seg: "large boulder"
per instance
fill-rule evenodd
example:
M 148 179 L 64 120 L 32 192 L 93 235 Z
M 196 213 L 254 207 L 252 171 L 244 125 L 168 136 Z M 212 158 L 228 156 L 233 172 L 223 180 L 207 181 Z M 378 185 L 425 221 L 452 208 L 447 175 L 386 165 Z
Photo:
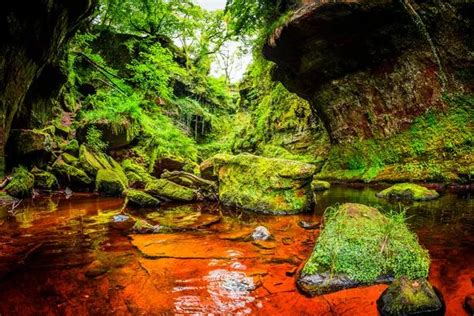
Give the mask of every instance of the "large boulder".
M 197 196 L 197 192 L 194 190 L 177 184 L 172 182 L 165 179 L 158 179 L 147 184 L 144 191 L 158 198 L 162 198 L 177 201 L 189 202 L 195 200 Z
M 82 168 L 86 171 L 89 176 L 95 177 L 98 171 L 102 169 L 112 169 L 114 168 L 111 161 L 113 159 L 102 153 L 97 153 L 91 150 L 84 145 L 81 145 L 79 151 L 79 162 Z
M 421 316 L 443 316 L 445 312 L 445 306 L 440 292 L 435 289 L 426 279 L 412 280 L 403 277 L 396 280 L 385 290 L 377 301 L 377 306 L 379 311 L 382 316 L 397 316 L 401 315 L 408 316 L 412 315 Z
M 225 205 L 235 206 L 259 212 L 274 214 L 292 214 L 309 210 L 311 203 L 311 194 L 310 183 L 315 171 L 315 166 L 295 161 L 273 158 L 268 158 L 247 154 L 242 154 L 235 156 L 221 154 L 214 157 L 214 168 L 218 175 L 219 185 L 219 199 Z
M 20 130 L 12 130 L 9 143 L 9 152 L 10 160 L 16 163 L 20 163 L 26 166 L 30 166 L 34 165 L 45 166 L 51 160 L 53 148 L 55 145 L 53 139 L 50 134 L 46 133 L 45 131 L 25 129 Z
M 31 197 L 35 179 L 33 174 L 29 173 L 27 169 L 23 167 L 19 167 L 13 171 L 12 178 L 5 188 L 5 191 L 11 196 L 18 198 L 24 198 Z
M 401 184 L 396 184 L 376 194 L 377 197 L 389 199 L 401 199 L 417 201 L 425 201 L 435 199 L 439 197 L 439 194 L 435 190 L 431 190 L 419 185 L 408 183 L 399 183 Z
M 404 221 L 404 213 L 386 217 L 376 209 L 362 204 L 347 203 L 337 207 L 331 207 L 326 210 L 324 228 L 320 234 L 313 252 L 298 276 L 297 285 L 300 290 L 310 296 L 319 295 L 357 286 L 389 282 L 394 278 L 407 276 L 411 279 L 422 279 L 428 276 L 430 261 L 428 252 L 419 245 L 416 235 L 410 231 Z
M 101 169 L 97 172 L 96 181 L 96 191 L 102 195 L 109 196 L 120 196 L 124 191 L 127 187 L 127 183 L 121 175 L 116 171 L 112 169 Z

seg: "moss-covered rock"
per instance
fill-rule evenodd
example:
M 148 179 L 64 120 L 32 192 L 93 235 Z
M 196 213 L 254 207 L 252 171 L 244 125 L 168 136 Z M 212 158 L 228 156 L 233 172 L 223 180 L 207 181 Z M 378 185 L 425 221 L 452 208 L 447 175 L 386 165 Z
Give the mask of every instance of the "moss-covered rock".
M 79 154 L 79 144 L 77 140 L 75 139 L 73 139 L 66 143 L 62 149 L 62 150 L 75 156 Z
M 408 230 L 403 213 L 390 216 L 383 215 L 377 209 L 361 204 L 347 203 L 338 207 L 328 208 L 325 213 L 325 225 L 316 243 L 314 250 L 298 277 L 297 284 L 302 291 L 310 296 L 323 294 L 357 286 L 391 281 L 393 277 L 407 276 L 411 279 L 425 278 L 428 276 L 430 261 L 428 252 L 419 245 L 416 235 Z
M 74 166 L 70 165 L 65 162 L 60 158 L 53 163 L 52 168 L 53 173 L 57 176 L 61 182 L 67 185 L 71 185 L 76 188 L 82 189 L 87 188 L 92 184 L 92 180 L 86 173 L 86 172 Z
M 312 191 L 324 191 L 329 189 L 330 187 L 330 183 L 325 181 L 314 179 L 311 183 L 311 187 Z
M 120 196 L 126 188 L 128 184 L 124 180 L 122 176 L 118 174 L 119 173 L 112 169 L 101 169 L 97 171 L 96 182 L 96 191 L 102 195 L 109 196 Z
M 108 158 L 109 157 L 102 153 L 96 153 L 87 148 L 85 145 L 81 145 L 79 151 L 79 159 L 81 167 L 85 170 L 89 176 L 95 177 L 98 171 L 102 169 L 114 169 Z
M 79 159 L 71 154 L 67 153 L 63 153 L 62 155 L 61 153 L 61 157 L 64 162 L 71 165 L 76 166 L 79 164 Z
M 219 189 L 219 197 L 221 202 L 226 205 L 238 206 L 242 208 L 266 213 L 279 214 L 291 214 L 308 210 L 311 204 L 311 196 L 310 183 L 315 171 L 315 166 L 295 161 L 272 158 L 267 158 L 246 154 L 234 156 L 220 154 L 213 157 L 214 170 L 218 171 Z
M 12 175 L 12 179 L 5 188 L 5 191 L 10 195 L 17 198 L 26 198 L 32 196 L 32 191 L 34 184 L 35 179 L 33 174 L 29 173 L 27 169 L 21 166 L 14 170 Z
M 130 187 L 140 188 L 144 188 L 148 182 L 155 180 L 157 179 L 150 175 L 144 167 L 130 159 L 125 159 L 121 165 L 128 179 Z
M 41 189 L 46 190 L 53 190 L 58 188 L 59 184 L 57 179 L 52 173 L 39 169 L 35 167 L 31 171 L 31 172 L 34 176 L 35 180 L 34 181 L 34 186 Z
M 51 135 L 43 131 L 35 130 L 16 130 L 12 132 L 12 141 L 15 145 L 15 154 L 21 156 L 31 154 L 36 154 L 40 152 L 50 152 L 53 141 Z
M 425 201 L 435 199 L 439 197 L 439 194 L 435 190 L 431 190 L 419 185 L 408 183 L 399 183 L 401 184 L 396 184 L 376 194 L 377 197 L 389 199 L 404 199 L 418 201 Z
M 179 185 L 167 180 L 163 179 L 158 179 L 147 184 L 145 188 L 146 192 L 156 197 L 160 198 L 164 198 L 177 201 L 185 201 L 187 202 L 195 200 L 197 195 L 195 190 Z
M 125 194 L 128 200 L 129 204 L 140 207 L 152 207 L 159 206 L 160 202 L 158 199 L 142 191 L 133 189 L 129 189 L 125 191 Z
M 444 315 L 445 309 L 442 297 L 440 297 L 439 291 L 436 291 L 428 281 L 424 279 L 412 280 L 402 277 L 402 278 L 395 280 L 377 301 L 378 310 L 382 316 L 415 315 Z
M 153 168 L 153 175 L 157 177 L 160 177 L 163 172 L 168 171 L 179 171 L 183 170 L 186 165 L 186 161 L 184 158 L 176 156 L 165 156 L 167 157 L 162 157 L 156 160 L 156 161 Z

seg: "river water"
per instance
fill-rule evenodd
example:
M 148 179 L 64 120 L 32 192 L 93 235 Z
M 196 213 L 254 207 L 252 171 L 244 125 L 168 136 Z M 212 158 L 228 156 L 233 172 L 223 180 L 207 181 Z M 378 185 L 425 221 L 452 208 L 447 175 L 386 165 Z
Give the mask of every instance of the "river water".
M 295 288 L 295 273 L 309 255 L 319 233 L 318 229 L 304 229 L 299 225 L 302 220 L 312 223 L 320 221 L 325 208 L 336 203 L 355 202 L 396 210 L 407 208 L 408 222 L 419 237 L 421 244 L 429 250 L 432 261 L 429 279 L 443 294 L 447 305 L 447 315 L 467 315 L 462 306 L 465 296 L 474 292 L 474 201 L 468 193 L 443 193 L 439 200 L 402 205 L 375 198 L 375 188 L 334 186 L 329 191 L 316 194 L 317 203 L 312 213 L 289 216 L 270 216 L 222 208 L 214 203 L 200 203 L 185 205 L 168 205 L 158 209 L 136 210 L 126 209 L 126 212 L 151 223 L 172 226 L 174 232 L 149 235 L 128 235 L 109 226 L 111 217 L 120 213 L 123 205 L 123 199 L 100 197 L 88 194 L 74 194 L 68 199 L 60 194 L 23 201 L 15 210 L 16 215 L 8 215 L 6 210 L 0 211 L 0 315 L 163 315 L 185 314 L 332 315 L 377 315 L 375 302 L 386 287 L 381 285 L 352 289 L 313 298 L 304 297 Z M 276 237 L 274 241 L 255 243 L 244 239 L 256 226 L 264 225 Z

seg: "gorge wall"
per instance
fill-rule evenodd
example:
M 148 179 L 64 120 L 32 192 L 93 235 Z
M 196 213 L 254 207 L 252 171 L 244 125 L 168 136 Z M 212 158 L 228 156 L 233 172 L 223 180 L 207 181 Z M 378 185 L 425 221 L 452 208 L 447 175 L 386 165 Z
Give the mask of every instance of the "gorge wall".
M 474 27 L 474 1 L 443 1 L 383 0 L 379 1 L 355 0 L 349 1 L 312 1 L 296 11 L 287 24 L 275 31 L 264 48 L 264 56 L 277 64 L 273 77 L 282 82 L 286 87 L 309 101 L 328 131 L 332 143 L 350 142 L 356 139 L 390 136 L 408 128 L 417 117 L 431 109 L 445 109 L 446 105 L 442 98 L 444 93 L 456 91 L 472 91 L 474 84 Z
M 345 0 L 325 1 L 304 1 L 284 25 L 276 29 L 269 37 L 263 49 L 264 57 L 276 63 L 272 76 L 288 89 L 309 101 L 312 110 L 322 121 L 332 144 L 326 162 L 319 177 L 330 180 L 357 181 L 470 181 L 474 175 L 474 158 L 472 153 L 474 108 L 474 1 L 404 0 Z
M 22 0 L 18 1 L 3 1 L 0 5 L 0 28 L 4 34 L 0 51 L 0 176 L 3 176 L 5 167 L 5 148 L 12 126 L 17 125 L 21 127 L 26 124 L 25 120 L 34 120 L 35 112 L 39 115 L 50 110 L 52 97 L 58 93 L 66 78 L 60 70 L 59 61 L 65 45 L 82 22 L 91 15 L 95 6 L 95 0 L 79 0 L 75 1 L 55 0 L 47 0 L 29 1 Z

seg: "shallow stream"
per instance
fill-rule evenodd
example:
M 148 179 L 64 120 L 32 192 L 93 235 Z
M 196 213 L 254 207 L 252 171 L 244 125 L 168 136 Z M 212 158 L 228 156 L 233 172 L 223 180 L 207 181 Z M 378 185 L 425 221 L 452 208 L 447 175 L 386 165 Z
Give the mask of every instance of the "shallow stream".
M 0 211 L 0 315 L 130 315 L 207 314 L 316 315 L 377 315 L 375 302 L 386 287 L 382 285 L 347 290 L 313 298 L 306 298 L 295 289 L 295 273 L 311 252 L 320 230 L 300 228 L 300 221 L 312 223 L 319 222 L 325 208 L 336 203 L 355 202 L 396 210 L 406 206 L 410 225 L 417 233 L 421 242 L 429 251 L 432 258 L 430 281 L 441 290 L 447 305 L 447 315 L 468 315 L 461 307 L 465 296 L 474 292 L 474 201 L 469 194 L 443 193 L 439 200 L 403 205 L 387 202 L 374 197 L 377 190 L 367 187 L 334 186 L 331 190 L 317 195 L 317 203 L 312 213 L 289 216 L 269 216 L 222 208 L 213 203 L 199 203 L 187 205 L 170 205 L 157 209 L 127 212 L 150 222 L 174 227 L 173 233 L 146 235 L 127 235 L 109 226 L 110 218 L 120 212 L 124 200 L 84 194 L 74 194 L 68 199 L 61 194 L 24 201 L 15 209 L 16 215 L 8 215 L 6 210 Z M 275 241 L 254 243 L 243 239 L 258 225 L 264 225 L 275 236 Z

